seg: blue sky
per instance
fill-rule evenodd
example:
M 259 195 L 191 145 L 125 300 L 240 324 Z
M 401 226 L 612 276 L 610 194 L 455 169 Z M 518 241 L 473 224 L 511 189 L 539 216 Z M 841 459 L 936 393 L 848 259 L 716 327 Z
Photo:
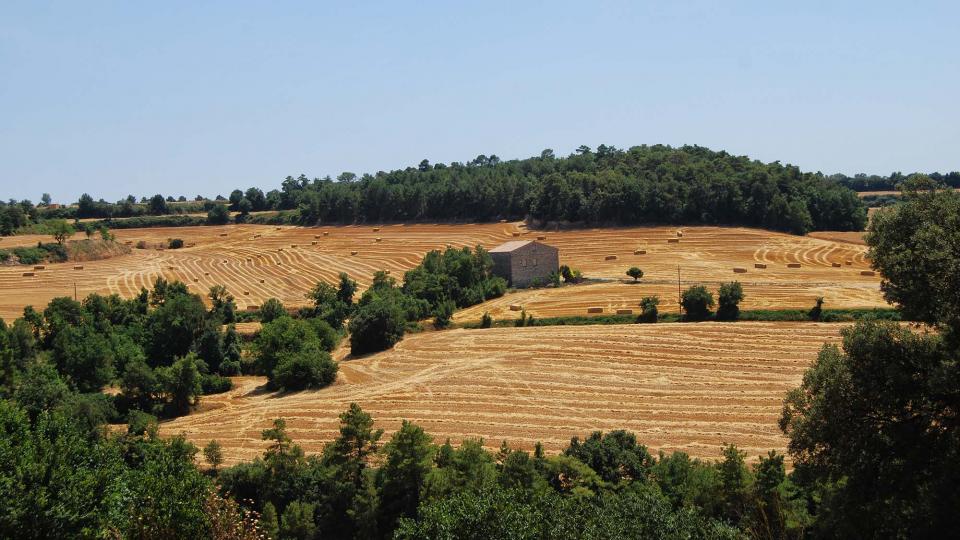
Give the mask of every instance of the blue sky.
M 508 159 L 532 156 L 549 147 L 564 156 L 580 145 L 695 144 L 830 173 L 960 170 L 960 43 L 956 36 L 959 2 L 315 2 L 57 2 L 0 0 L 0 198 L 38 198 L 47 191 L 59 202 L 74 202 L 83 191 L 114 201 L 127 194 L 226 195 L 234 187 L 276 188 L 285 175 L 321 176 L 402 168 L 426 158 L 434 162 L 466 161 L 481 153 Z

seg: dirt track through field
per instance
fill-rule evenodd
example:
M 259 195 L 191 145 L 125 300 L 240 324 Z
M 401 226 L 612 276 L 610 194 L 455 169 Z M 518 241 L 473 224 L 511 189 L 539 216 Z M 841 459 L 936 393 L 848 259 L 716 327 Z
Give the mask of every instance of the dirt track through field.
M 32 267 L 0 265 L 0 316 L 8 320 L 19 316 L 26 304 L 40 308 L 56 296 L 86 295 L 94 292 L 132 297 L 159 277 L 184 281 L 192 291 L 205 295 L 212 285 L 224 284 L 242 309 L 259 306 L 267 298 L 276 297 L 289 307 L 306 305 L 305 293 L 320 280 L 335 282 L 340 272 L 347 272 L 363 286 L 369 283 L 374 270 L 389 270 L 398 280 L 431 249 L 483 245 L 489 249 L 507 240 L 546 237 L 545 242 L 560 248 L 561 263 L 582 270 L 585 276 L 620 280 L 629 266 L 641 266 L 649 287 L 612 284 L 590 289 L 543 291 L 530 294 L 545 298 L 544 314 L 585 314 L 585 307 L 597 304 L 611 307 L 633 305 L 646 290 L 661 295 L 666 307 L 676 296 L 667 283 L 675 283 L 678 264 L 685 282 L 717 283 L 734 279 L 762 285 L 746 286 L 746 306 L 797 307 L 812 305 L 812 300 L 821 295 L 827 297 L 827 307 L 870 307 L 884 304 L 879 292 L 879 278 L 859 275 L 869 267 L 865 258 L 866 247 L 846 241 L 797 236 L 745 228 L 703 227 L 643 227 L 571 230 L 556 232 L 533 231 L 518 223 L 450 225 L 375 225 L 309 228 L 250 225 L 116 230 L 118 241 L 129 243 L 146 242 L 150 249 L 134 249 L 131 254 L 105 260 L 84 262 L 79 270 L 73 263 L 51 264 L 29 276 L 21 275 Z M 45 236 L 3 238 L 0 247 L 34 244 Z M 176 250 L 157 250 L 170 238 L 182 238 L 188 247 Z M 684 235 L 677 243 L 668 243 L 679 231 Z M 734 267 L 744 268 L 747 273 L 733 274 Z M 787 263 L 799 263 L 801 268 L 788 268 Z M 646 250 L 646 255 L 634 255 L 636 250 Z
M 717 458 L 722 443 L 735 443 L 753 458 L 771 449 L 783 451 L 786 444 L 776 425 L 785 392 L 797 385 L 824 342 L 838 342 L 841 325 L 805 323 L 690 323 L 676 324 L 520 328 L 431 332 L 410 336 L 391 351 L 343 362 L 337 382 L 326 389 L 279 395 L 261 390 L 262 377 L 238 377 L 236 389 L 224 395 L 205 397 L 200 412 L 162 424 L 162 434 L 169 436 L 181 433 L 200 446 L 215 438 L 223 445 L 228 463 L 251 459 L 264 451 L 260 433 L 274 418 L 285 417 L 292 437 L 309 452 L 317 452 L 337 434 L 338 414 L 356 401 L 390 434 L 404 418 L 415 422 L 440 441 L 484 437 L 486 446 L 496 448 L 504 438 L 511 446 L 529 449 L 540 440 L 551 453 L 564 449 L 571 437 L 597 430 L 629 429 L 654 450 L 682 450 L 699 457 Z

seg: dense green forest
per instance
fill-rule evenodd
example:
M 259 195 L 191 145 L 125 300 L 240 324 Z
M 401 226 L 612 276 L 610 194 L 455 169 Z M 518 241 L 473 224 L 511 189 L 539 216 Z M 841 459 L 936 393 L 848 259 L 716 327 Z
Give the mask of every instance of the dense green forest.
M 767 164 L 701 147 L 638 146 L 625 150 L 602 144 L 595 150 L 583 145 L 568 157 L 556 157 L 551 149 L 528 159 L 502 161 L 496 156 L 481 155 L 465 163 L 432 164 L 424 160 L 416 167 L 359 176 L 348 171 L 333 178 L 286 177 L 279 188 L 265 192 L 255 187 L 210 201 L 178 201 L 158 195 L 138 201 L 132 196 L 116 203 L 97 201 L 85 193 L 74 207 L 51 208 L 49 204 L 10 201 L 0 207 L 0 232 L 8 234 L 32 222 L 48 218 L 100 218 L 104 219 L 131 218 L 140 226 L 204 223 L 201 216 L 179 216 L 178 221 L 157 220 L 157 216 L 209 212 L 209 224 L 231 219 L 221 208 L 226 204 L 243 222 L 254 212 L 269 210 L 284 211 L 283 220 L 299 224 L 410 221 L 481 221 L 530 218 L 538 222 L 563 222 L 605 224 L 680 223 L 687 224 L 724 224 L 754 226 L 803 234 L 811 230 L 862 230 L 866 222 L 865 210 L 844 179 L 833 179 L 776 162 Z
M 871 260 L 884 277 L 883 293 L 910 320 L 923 321 L 933 332 L 888 321 L 864 320 L 844 330 L 841 346 L 825 345 L 798 388 L 786 395 L 779 425 L 786 436 L 794 470 L 787 474 L 783 456 L 769 453 L 748 466 L 743 453 L 727 445 L 719 462 L 696 461 L 681 453 L 653 456 L 632 433 L 613 431 L 575 437 L 560 455 L 546 456 L 539 447 L 530 452 L 505 445 L 493 454 L 471 439 L 454 448 L 407 422 L 387 440 L 364 411 L 352 404 L 341 416 L 340 432 L 319 455 L 305 456 L 279 419 L 262 433 L 269 446 L 261 458 L 224 468 L 222 453 L 215 441 L 201 451 L 180 438 L 158 438 L 157 417 L 186 413 L 203 394 L 224 389 L 224 375 L 248 369 L 268 376 L 269 385 L 279 391 L 328 384 L 337 369 L 328 354 L 356 319 L 367 318 L 375 338 L 409 328 L 419 316 L 439 316 L 497 293 L 500 284 L 486 280 L 484 252 L 458 249 L 432 255 L 399 284 L 382 274 L 378 285 L 354 303 L 355 283 L 344 275 L 337 286 L 319 284 L 311 293 L 314 305 L 293 316 L 276 301 L 264 305 L 262 334 L 244 352 L 229 323 L 237 317 L 232 299 L 217 287 L 210 291 L 208 307 L 181 284 L 162 281 L 132 300 L 93 295 L 81 302 L 61 297 L 0 329 L 0 537 L 247 538 L 599 538 L 622 537 L 717 538 L 951 537 L 959 529 L 960 388 L 960 196 L 911 179 L 897 209 L 878 215 L 868 236 Z M 729 283 L 720 292 L 717 316 L 734 319 L 741 290 Z M 686 298 L 691 308 L 712 307 L 708 293 L 692 288 Z M 126 430 L 105 429 L 109 422 L 126 422 Z M 360 352 L 389 344 L 361 342 Z M 112 383 L 119 393 L 100 391 Z

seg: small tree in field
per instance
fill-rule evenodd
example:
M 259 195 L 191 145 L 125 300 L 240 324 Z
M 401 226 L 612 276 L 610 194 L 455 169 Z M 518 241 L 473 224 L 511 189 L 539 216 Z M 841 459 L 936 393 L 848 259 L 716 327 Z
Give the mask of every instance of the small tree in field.
M 640 302 L 641 311 L 637 322 L 654 323 L 658 321 L 658 306 L 660 300 L 658 296 L 649 296 L 643 298 Z
M 62 245 L 66 239 L 73 235 L 75 233 L 75 229 L 68 223 L 64 220 L 53 220 L 47 223 L 47 228 L 50 234 L 58 244 Z
M 218 441 L 212 439 L 203 449 L 204 456 L 214 473 L 215 473 L 223 461 L 223 457 L 222 448 Z
M 744 296 L 743 289 L 739 282 L 735 282 L 725 283 L 720 286 L 719 293 L 719 305 L 717 313 L 717 320 L 731 321 L 736 320 L 739 316 L 739 303 L 743 300 Z
M 638 267 L 631 267 L 626 271 L 626 275 L 634 279 L 634 282 L 636 282 L 641 278 L 642 278 L 644 274 L 642 270 Z
M 691 321 L 701 321 L 707 319 L 711 314 L 710 310 L 715 304 L 712 294 L 703 286 L 692 286 L 683 292 L 681 299 L 681 305 L 685 313 L 684 320 Z
M 815 306 L 809 310 L 808 314 L 808 318 L 813 321 L 820 321 L 822 316 L 824 297 L 817 297 Z

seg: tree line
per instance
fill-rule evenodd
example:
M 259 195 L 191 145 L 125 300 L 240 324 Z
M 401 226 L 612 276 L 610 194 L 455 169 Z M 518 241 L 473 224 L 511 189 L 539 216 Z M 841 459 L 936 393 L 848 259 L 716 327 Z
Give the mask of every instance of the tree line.
M 697 146 L 640 145 L 625 150 L 602 144 L 595 149 L 583 145 L 568 157 L 557 157 L 549 148 L 533 158 L 503 161 L 496 156 L 480 155 L 470 161 L 447 164 L 423 161 L 416 167 L 359 175 L 347 171 L 334 178 L 287 177 L 278 188 L 264 193 L 260 188 L 236 189 L 227 197 L 174 204 L 159 194 L 138 203 L 133 196 L 113 204 L 84 194 L 76 206 L 56 209 L 11 201 L 11 217 L 0 207 L 0 231 L 5 219 L 14 231 L 20 222 L 45 218 L 100 218 L 139 217 L 146 225 L 155 221 L 147 218 L 177 213 L 220 212 L 207 221 L 213 224 L 224 218 L 222 206 L 247 219 L 251 211 L 274 210 L 284 212 L 284 220 L 300 224 L 406 221 L 482 221 L 531 218 L 536 221 L 605 224 L 721 224 L 753 226 L 802 234 L 811 230 L 862 230 L 867 221 L 864 207 L 843 181 L 776 162 L 769 164 Z

